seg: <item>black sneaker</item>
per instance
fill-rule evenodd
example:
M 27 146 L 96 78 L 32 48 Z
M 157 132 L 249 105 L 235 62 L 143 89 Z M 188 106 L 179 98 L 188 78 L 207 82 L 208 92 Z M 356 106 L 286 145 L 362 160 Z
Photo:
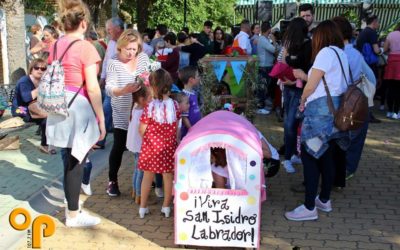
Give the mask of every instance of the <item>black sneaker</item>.
M 115 197 L 120 195 L 122 193 L 119 191 L 118 182 L 109 182 L 109 184 L 107 190 L 107 194 L 110 196 Z

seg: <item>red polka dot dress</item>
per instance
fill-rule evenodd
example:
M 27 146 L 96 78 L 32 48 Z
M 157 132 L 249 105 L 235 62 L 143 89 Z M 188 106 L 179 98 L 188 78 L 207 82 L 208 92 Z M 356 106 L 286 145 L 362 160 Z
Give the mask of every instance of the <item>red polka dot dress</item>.
M 155 173 L 168 173 L 173 171 L 174 167 L 174 156 L 177 145 L 177 122 L 180 117 L 179 109 L 177 103 L 171 99 L 161 101 L 159 100 L 154 100 L 147 105 L 144 110 L 139 122 L 146 124 L 147 126 L 143 139 L 139 160 L 138 169 L 145 171 L 149 171 Z

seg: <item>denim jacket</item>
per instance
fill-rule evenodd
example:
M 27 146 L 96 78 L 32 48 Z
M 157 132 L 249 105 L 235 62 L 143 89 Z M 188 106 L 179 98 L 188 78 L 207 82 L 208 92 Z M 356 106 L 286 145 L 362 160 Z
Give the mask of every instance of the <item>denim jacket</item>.
M 329 140 L 335 139 L 339 146 L 345 151 L 348 147 L 350 142 L 348 132 L 343 132 L 334 127 L 334 121 L 333 114 L 329 110 L 327 102 L 327 96 L 323 96 L 308 103 L 304 112 L 304 118 L 301 130 L 301 143 L 304 144 L 306 151 L 315 158 L 319 159 L 329 147 Z M 335 110 L 339 107 L 341 96 L 334 96 L 332 97 Z

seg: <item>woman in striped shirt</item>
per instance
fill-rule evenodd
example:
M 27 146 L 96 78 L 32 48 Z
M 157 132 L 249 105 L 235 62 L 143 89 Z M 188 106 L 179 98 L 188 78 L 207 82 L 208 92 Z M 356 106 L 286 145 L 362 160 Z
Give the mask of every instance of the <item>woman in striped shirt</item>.
M 121 164 L 123 153 L 125 149 L 129 119 L 132 103 L 132 93 L 138 90 L 139 86 L 136 82 L 136 77 L 143 72 L 146 71 L 149 64 L 149 58 L 142 50 L 142 40 L 139 32 L 129 29 L 122 33 L 117 42 L 117 55 L 113 58 L 109 60 L 108 64 L 106 82 L 106 92 L 111 98 L 112 111 L 114 130 L 114 143 L 109 158 L 109 184 L 107 190 L 108 196 L 120 196 L 118 184 L 118 171 Z

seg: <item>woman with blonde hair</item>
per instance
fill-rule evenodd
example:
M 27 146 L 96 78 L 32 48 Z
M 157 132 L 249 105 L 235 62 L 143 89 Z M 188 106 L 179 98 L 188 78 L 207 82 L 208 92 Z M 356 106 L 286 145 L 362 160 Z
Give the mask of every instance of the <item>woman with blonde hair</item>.
M 62 148 L 61 152 L 64 168 L 64 191 L 67 202 L 66 215 L 66 227 L 86 227 L 100 224 L 100 218 L 92 216 L 82 211 L 79 205 L 79 197 L 84 167 L 88 152 L 96 142 L 103 139 L 105 135 L 104 113 L 102 107 L 100 88 L 97 79 L 97 73 L 101 60 L 94 46 L 84 39 L 84 34 L 89 26 L 90 14 L 86 5 L 80 0 L 61 0 L 60 5 L 60 17 L 65 33 L 49 50 L 50 54 L 48 60 L 49 64 L 63 56 L 61 63 L 64 69 L 64 78 L 67 103 L 68 103 L 68 117 L 50 113 L 47 119 L 47 127 L 46 134 L 49 145 L 53 145 Z
M 109 159 L 109 182 L 107 190 L 108 195 L 113 197 L 121 195 L 118 184 L 118 173 L 126 146 L 127 133 L 132 102 L 132 93 L 138 91 L 140 87 L 136 80 L 138 75 L 146 71 L 149 64 L 149 58 L 142 50 L 142 39 L 139 32 L 132 29 L 128 29 L 122 33 L 117 42 L 117 55 L 109 60 L 107 70 L 106 85 L 105 87 L 107 95 L 111 96 L 112 115 L 114 128 L 113 129 L 114 140 Z

